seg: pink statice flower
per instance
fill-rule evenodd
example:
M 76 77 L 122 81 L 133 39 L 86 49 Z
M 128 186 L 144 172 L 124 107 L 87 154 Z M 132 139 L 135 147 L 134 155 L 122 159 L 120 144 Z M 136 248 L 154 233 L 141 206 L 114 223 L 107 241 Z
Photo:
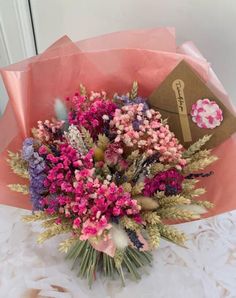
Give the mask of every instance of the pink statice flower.
M 38 121 L 38 129 L 37 127 L 34 131 L 34 133 L 39 140 L 43 142 L 50 142 L 54 143 L 60 141 L 63 137 L 63 130 L 62 130 L 64 123 L 64 121 L 60 121 L 54 120 L 50 121 L 48 120 L 43 121 Z
M 64 143 L 59 145 L 57 155 L 50 153 L 45 157 L 50 167 L 48 171 L 47 176 L 44 182 L 44 186 L 48 188 L 50 193 L 61 193 L 65 192 L 69 193 L 74 191 L 73 183 L 74 181 L 76 171 L 81 170 L 81 175 L 83 175 L 83 171 L 88 171 L 92 169 L 93 165 L 93 150 L 89 151 L 85 156 L 80 155 L 77 150 L 70 146 L 69 144 Z
M 124 170 L 128 167 L 128 163 L 125 159 L 123 155 L 123 151 L 122 144 L 116 143 L 113 143 L 109 144 L 105 151 L 104 156 L 105 161 L 107 165 L 112 166 L 117 166 L 117 169 L 120 170 Z
M 82 232 L 81 239 L 88 239 L 89 237 L 100 236 L 103 231 L 109 229 L 110 227 L 109 223 L 112 216 L 117 216 L 121 217 L 125 215 L 133 217 L 132 216 L 139 215 L 140 209 L 136 200 L 132 199 L 131 195 L 125 192 L 121 186 L 117 186 L 114 182 L 110 182 L 106 180 L 102 182 L 97 179 L 92 171 L 87 172 L 87 175 L 83 175 L 82 171 L 78 171 L 76 174 L 76 183 L 74 183 L 75 191 L 75 197 L 71 201 L 69 208 L 70 212 L 74 216 L 79 217 L 82 221 L 80 227 Z
M 104 157 L 107 164 L 113 166 L 111 165 L 116 165 L 121 158 L 122 158 L 123 150 L 123 149 L 120 144 L 116 143 L 111 143 L 113 144 L 109 144 L 105 151 Z
M 44 186 L 51 195 L 44 198 L 44 211 L 50 215 L 59 213 L 59 218 L 64 218 L 71 222 L 72 229 L 77 230 L 81 230 L 81 239 L 84 240 L 96 236 L 100 236 L 105 230 L 109 230 L 112 216 L 121 217 L 126 215 L 132 217 L 138 220 L 140 212 L 140 208 L 136 200 L 132 199 L 131 194 L 124 191 L 122 187 L 117 185 L 109 180 L 100 181 L 96 176 L 95 165 L 93 158 L 93 150 L 91 150 L 85 155 L 80 154 L 79 152 L 68 144 L 65 143 L 58 145 L 57 154 L 50 153 L 45 156 L 48 165 L 48 169 L 46 178 L 44 182 Z M 49 203 L 52 195 L 56 198 L 56 204 Z
M 108 221 L 106 217 L 104 215 L 100 217 L 100 218 L 93 221 L 89 220 L 91 219 L 86 220 L 83 224 L 80 240 L 86 240 L 90 238 L 91 237 L 97 237 L 102 235 L 102 234 L 105 230 L 109 230 L 112 226 Z
M 76 93 L 72 99 L 73 106 L 73 110 L 69 114 L 69 123 L 75 125 L 79 128 L 82 126 L 88 130 L 93 138 L 96 139 L 99 133 L 105 133 L 109 128 L 109 120 L 113 115 L 117 106 L 115 103 L 108 99 L 106 99 L 106 93 L 104 92 L 100 93 L 96 93 L 92 92 L 90 97 L 84 96 L 79 95 L 81 94 Z
M 186 162 L 182 157 L 183 148 L 170 130 L 168 125 L 162 123 L 160 113 L 151 109 L 147 109 L 143 102 L 138 104 L 127 105 L 115 110 L 114 116 L 110 123 L 110 130 L 116 134 L 115 142 L 119 144 L 123 144 L 123 147 L 129 147 L 134 149 L 138 149 L 142 152 L 145 152 L 150 155 L 157 153 L 160 153 L 160 162 L 173 162 L 182 166 L 184 166 Z

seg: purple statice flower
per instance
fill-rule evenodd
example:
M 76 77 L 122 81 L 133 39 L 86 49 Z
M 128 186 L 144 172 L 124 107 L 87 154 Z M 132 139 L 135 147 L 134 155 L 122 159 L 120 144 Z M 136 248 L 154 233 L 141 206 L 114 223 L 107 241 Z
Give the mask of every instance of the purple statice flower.
M 22 158 L 27 161 L 33 156 L 34 152 L 34 146 L 33 148 L 34 142 L 32 138 L 26 138 L 24 142 L 23 143 L 22 154 Z
M 132 123 L 133 128 L 135 131 L 139 131 L 139 128 L 142 122 L 136 119 L 136 121 L 135 119 Z
M 38 153 L 34 148 L 34 140 L 31 138 L 27 138 L 23 143 L 22 154 L 22 158 L 26 161 L 28 162 L 28 167 L 30 179 L 30 187 L 29 187 L 31 199 L 33 206 L 33 210 L 42 210 L 43 208 L 41 202 L 42 202 L 43 194 L 44 190 L 45 192 L 44 182 L 46 175 L 44 171 L 45 169 L 45 162 L 44 160 Z
M 147 111 L 149 108 L 149 107 L 145 98 L 139 97 L 137 97 L 133 99 L 129 98 L 129 96 L 125 95 L 121 95 L 123 96 L 116 96 L 116 100 L 120 101 L 122 104 L 123 105 L 129 105 L 138 104 L 142 103 L 143 105 L 143 112 Z
M 143 112 L 146 112 L 149 108 L 149 107 L 147 103 L 146 99 L 145 99 L 141 97 L 138 97 L 132 100 L 134 102 L 130 104 L 138 104 L 142 103 L 143 105 Z
M 158 191 L 164 191 L 165 195 L 168 196 L 179 194 L 182 190 L 182 183 L 184 179 L 184 176 L 179 173 L 177 169 L 173 168 L 167 170 L 166 171 L 160 172 L 150 179 L 148 177 L 145 181 L 145 184 L 143 194 L 146 196 L 152 196 Z

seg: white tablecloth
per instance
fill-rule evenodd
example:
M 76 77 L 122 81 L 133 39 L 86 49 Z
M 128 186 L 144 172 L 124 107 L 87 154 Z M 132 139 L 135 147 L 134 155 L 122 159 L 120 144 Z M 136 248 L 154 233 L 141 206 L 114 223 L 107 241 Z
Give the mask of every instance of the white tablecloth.
M 127 280 L 126 287 L 122 288 L 119 280 L 107 281 L 99 277 L 91 290 L 88 289 L 86 281 L 78 279 L 75 272 L 70 271 L 70 264 L 64 260 L 64 256 L 57 251 L 58 239 L 53 239 L 40 246 L 34 243 L 40 226 L 21 222 L 21 216 L 27 213 L 27 211 L 5 206 L 0 206 L 0 298 L 33 298 L 50 297 L 67 298 L 71 297 L 78 298 L 90 297 L 135 298 L 224 298 L 236 298 L 236 211 L 220 215 L 209 219 L 178 225 L 184 231 L 189 235 L 188 248 L 183 248 L 162 240 L 160 248 L 154 254 L 153 268 L 147 268 L 147 272 L 139 282 Z

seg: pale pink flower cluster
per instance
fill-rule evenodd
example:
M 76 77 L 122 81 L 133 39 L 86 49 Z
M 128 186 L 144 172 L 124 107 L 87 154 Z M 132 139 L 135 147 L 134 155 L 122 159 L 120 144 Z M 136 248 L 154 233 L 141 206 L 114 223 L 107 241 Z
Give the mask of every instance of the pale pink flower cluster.
M 53 121 L 45 120 L 44 122 L 42 121 L 38 121 L 38 129 L 36 129 L 36 133 L 39 140 L 44 141 L 56 141 L 56 137 L 58 137 L 58 135 L 54 135 L 61 129 L 64 124 L 64 121 L 60 121 L 54 120 Z
M 173 133 L 169 130 L 169 126 L 161 122 L 161 114 L 153 109 L 145 109 L 143 102 L 138 104 L 126 105 L 116 110 L 113 118 L 110 122 L 110 128 L 116 135 L 115 142 L 123 144 L 128 147 L 134 147 L 134 149 L 138 149 L 142 152 L 146 152 L 150 155 L 159 152 L 161 157 L 158 159 L 162 162 L 176 162 L 182 166 L 187 162 L 182 157 L 182 152 L 183 148 L 175 137 Z
M 107 100 L 105 99 L 107 99 L 107 95 L 105 91 L 97 92 L 91 91 L 90 95 L 89 96 L 89 100 L 92 101 L 93 101 L 100 98 L 101 99 Z
M 223 120 L 223 115 L 222 111 L 218 105 L 215 101 L 210 101 L 209 99 L 205 98 L 206 99 L 201 99 L 199 100 L 194 104 L 192 106 L 191 114 L 193 122 L 195 122 L 199 128 L 212 129 L 220 125 Z

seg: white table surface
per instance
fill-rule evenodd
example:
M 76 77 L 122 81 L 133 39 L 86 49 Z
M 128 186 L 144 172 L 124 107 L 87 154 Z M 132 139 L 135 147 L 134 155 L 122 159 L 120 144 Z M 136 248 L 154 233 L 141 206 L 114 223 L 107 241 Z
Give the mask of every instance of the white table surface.
M 40 246 L 34 243 L 40 226 L 21 222 L 21 216 L 28 211 L 10 207 L 0 206 L 0 298 L 29 298 L 56 297 L 65 298 L 104 297 L 119 298 L 123 297 L 136 298 L 225 298 L 236 298 L 236 211 L 223 214 L 209 219 L 178 225 L 184 231 L 189 235 L 188 249 L 182 248 L 163 240 L 160 247 L 154 254 L 153 268 L 148 268 L 148 273 L 143 275 L 142 281 L 137 282 L 128 280 L 125 288 L 120 287 L 120 280 L 109 281 L 99 278 L 95 283 L 92 290 L 88 289 L 86 281 L 77 279 L 75 272 L 70 271 L 70 264 L 64 260 L 64 256 L 57 251 L 58 239 L 53 239 Z

